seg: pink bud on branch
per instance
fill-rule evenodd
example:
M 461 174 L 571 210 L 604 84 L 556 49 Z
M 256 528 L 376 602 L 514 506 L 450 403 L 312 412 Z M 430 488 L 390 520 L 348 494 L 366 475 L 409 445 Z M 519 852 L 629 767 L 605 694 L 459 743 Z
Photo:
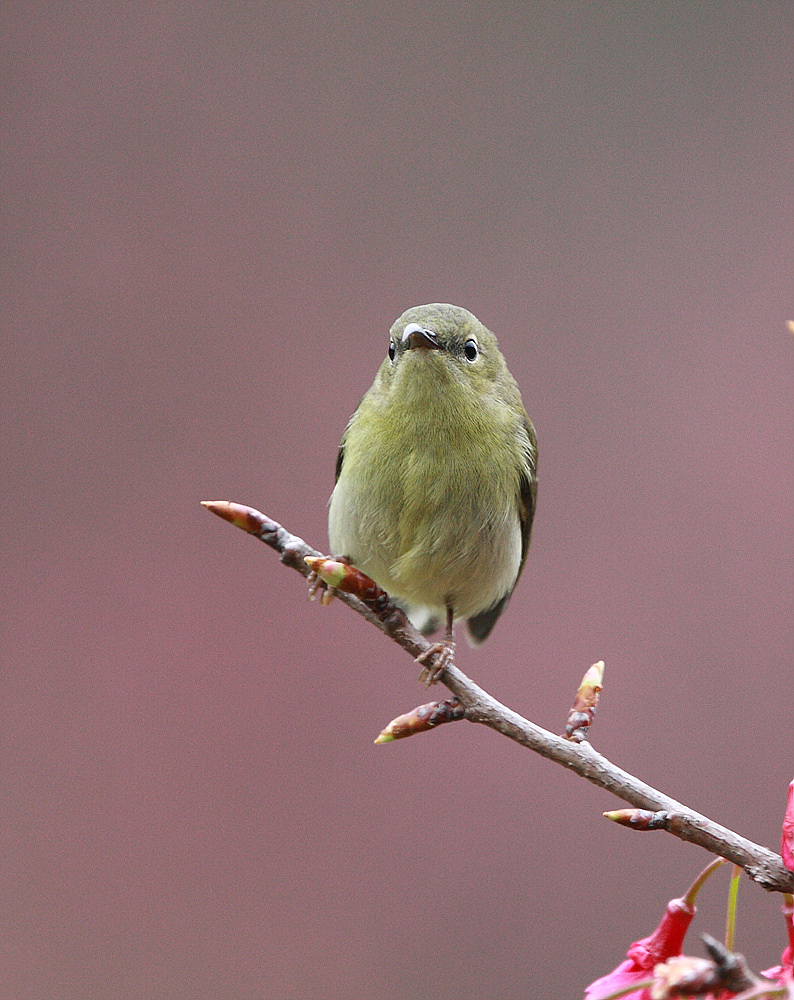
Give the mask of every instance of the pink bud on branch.
M 582 742 L 586 737 L 587 732 L 593 721 L 603 683 L 603 677 L 605 666 L 604 661 L 599 661 L 591 666 L 586 672 L 580 685 L 569 713 L 565 731 L 566 738 L 575 742 Z
M 277 522 L 272 521 L 260 512 L 253 508 L 237 503 L 229 501 L 201 501 L 202 506 L 223 519 L 248 533 L 259 536 L 271 526 L 274 528 L 278 527 Z
M 456 697 L 438 702 L 433 702 L 419 706 L 411 711 L 393 719 L 375 740 L 375 744 L 381 744 L 408 737 L 418 733 L 427 731 L 441 724 L 460 720 L 465 717 L 465 710 L 461 702 Z
M 664 811 L 655 811 L 640 809 L 624 808 L 603 813 L 604 817 L 619 825 L 640 831 L 647 831 L 663 829 L 667 829 L 669 825 L 669 814 Z
M 378 604 L 383 604 L 388 601 L 388 595 L 369 577 L 353 566 L 345 562 L 324 557 L 305 557 L 305 562 L 309 567 L 324 583 L 338 591 L 354 595 L 371 606 Z

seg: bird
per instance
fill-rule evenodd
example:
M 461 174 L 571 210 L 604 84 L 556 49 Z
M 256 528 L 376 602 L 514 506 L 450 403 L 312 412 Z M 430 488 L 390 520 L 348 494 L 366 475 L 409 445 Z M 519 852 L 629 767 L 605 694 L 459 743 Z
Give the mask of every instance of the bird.
M 537 499 L 537 435 L 493 334 L 467 309 L 447 303 L 431 303 L 407 309 L 390 327 L 387 352 L 373 383 L 348 421 L 339 447 L 328 521 L 330 549 L 375 581 L 404 611 L 419 630 L 429 635 L 445 622 L 444 639 L 418 658 L 424 664 L 433 653 L 442 653 L 435 669 L 422 671 L 425 683 L 434 683 L 454 659 L 454 623 L 463 620 L 472 645 L 485 641 L 507 604 L 526 563 Z

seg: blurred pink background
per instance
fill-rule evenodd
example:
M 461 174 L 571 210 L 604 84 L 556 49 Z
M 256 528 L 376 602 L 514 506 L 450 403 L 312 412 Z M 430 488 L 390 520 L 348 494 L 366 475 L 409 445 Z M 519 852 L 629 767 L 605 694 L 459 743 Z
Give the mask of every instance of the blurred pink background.
M 464 723 L 380 748 L 371 742 L 388 719 L 426 699 L 408 657 L 340 605 L 308 605 L 303 582 L 263 546 L 202 511 L 201 498 L 229 498 L 258 507 L 322 549 L 337 445 L 346 421 L 385 354 L 389 324 L 407 306 L 439 299 L 468 307 L 496 332 L 540 437 L 540 500 L 528 568 L 507 612 L 481 651 L 461 645 L 458 664 L 500 700 L 558 732 L 584 669 L 603 656 L 607 681 L 592 740 L 616 762 L 754 840 L 776 848 L 792 763 L 794 388 L 794 200 L 794 9 L 788 4 L 306 4 L 17 5 L 3 16 L 3 493 L 6 498 L 0 698 L 0 996 L 11 998 L 273 998 L 572 997 L 618 962 L 710 858 L 664 834 L 633 835 L 600 818 L 617 800 L 488 731 Z M 778 901 L 744 880 L 736 941 L 756 969 L 775 962 L 784 943 Z M 700 955 L 699 931 L 722 935 L 727 876 L 706 890 L 688 950 Z

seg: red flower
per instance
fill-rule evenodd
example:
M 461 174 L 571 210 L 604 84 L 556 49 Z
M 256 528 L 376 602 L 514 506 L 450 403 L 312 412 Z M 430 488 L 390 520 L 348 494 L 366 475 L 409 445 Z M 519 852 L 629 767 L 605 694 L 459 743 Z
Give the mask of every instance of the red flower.
M 782 985 L 788 981 L 794 980 L 794 897 L 787 895 L 782 908 L 788 935 L 788 944 L 781 955 L 781 964 L 763 971 L 762 975 Z M 791 793 L 788 801 L 791 803 Z
M 631 984 L 644 982 L 652 978 L 655 966 L 674 956 L 680 955 L 685 934 L 696 912 L 695 907 L 683 899 L 672 899 L 667 905 L 665 914 L 656 930 L 650 935 L 632 944 L 627 953 L 627 959 L 610 973 L 592 983 L 585 991 L 585 1000 L 597 1000 Z M 643 988 L 627 995 L 623 1000 L 650 1000 L 649 989 Z
M 794 871 L 794 781 L 792 781 L 789 786 L 787 806 L 782 826 L 781 849 L 782 858 L 785 865 L 789 870 Z
M 794 980 L 794 897 L 786 893 L 782 909 L 786 925 L 788 937 L 788 943 L 782 954 L 780 964 L 763 971 L 762 974 L 780 984 Z M 781 847 L 781 852 L 784 864 L 790 870 L 794 871 L 794 780 L 789 785 L 787 805 L 782 826 Z

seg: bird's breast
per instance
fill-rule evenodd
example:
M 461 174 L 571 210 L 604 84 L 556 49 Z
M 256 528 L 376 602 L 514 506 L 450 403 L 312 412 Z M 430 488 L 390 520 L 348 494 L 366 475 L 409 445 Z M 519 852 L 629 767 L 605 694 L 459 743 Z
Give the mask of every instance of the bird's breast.
M 466 617 L 488 608 L 510 591 L 518 573 L 521 557 L 521 535 L 518 504 L 521 455 L 517 443 L 512 449 L 502 429 L 483 430 L 481 420 L 473 426 L 429 419 L 385 427 L 368 420 L 359 432 L 353 424 L 347 437 L 344 462 L 331 502 L 328 528 L 333 552 L 346 555 L 394 597 L 409 604 L 441 609 L 452 603 L 456 618 Z

